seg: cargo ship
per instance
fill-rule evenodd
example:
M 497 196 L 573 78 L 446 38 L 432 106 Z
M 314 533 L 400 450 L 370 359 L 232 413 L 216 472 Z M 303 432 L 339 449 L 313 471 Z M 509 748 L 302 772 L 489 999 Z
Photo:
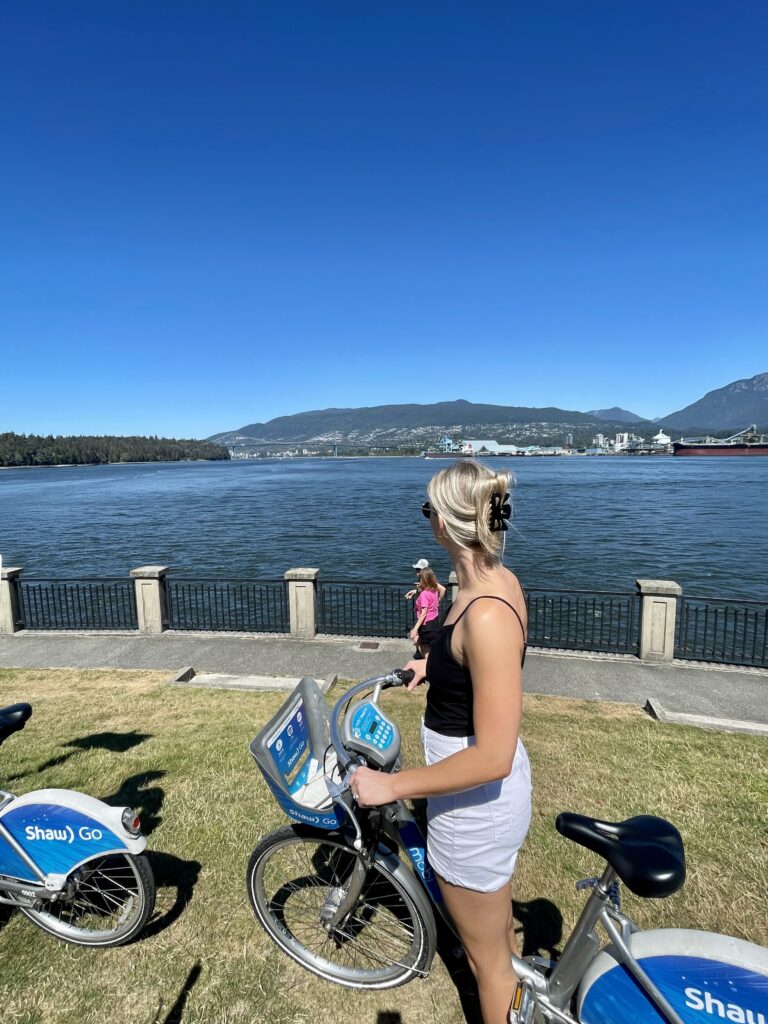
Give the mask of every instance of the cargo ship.
M 755 424 L 729 438 L 721 439 L 709 437 L 699 438 L 682 438 L 678 441 L 673 442 L 673 452 L 674 456 L 709 455 L 739 456 L 752 455 L 768 456 L 768 434 L 758 432 Z

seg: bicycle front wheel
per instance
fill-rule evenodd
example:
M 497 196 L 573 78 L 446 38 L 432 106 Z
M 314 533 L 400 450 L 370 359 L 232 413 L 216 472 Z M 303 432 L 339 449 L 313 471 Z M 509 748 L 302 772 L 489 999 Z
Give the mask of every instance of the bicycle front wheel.
M 155 899 L 155 883 L 149 863 L 144 855 L 111 854 L 95 858 L 79 867 L 69 880 L 70 897 L 38 904 L 35 908 L 21 907 L 22 912 L 40 928 L 67 942 L 86 946 L 111 947 L 126 944 L 140 932 L 153 910 Z
M 373 861 L 355 906 L 338 927 L 330 930 L 323 924 L 343 896 L 360 855 L 337 837 L 302 826 L 286 826 L 265 837 L 253 852 L 248 866 L 247 887 L 256 917 L 275 943 L 299 964 L 321 978 L 352 988 L 387 989 L 397 987 L 423 973 L 431 958 L 428 934 L 419 906 L 407 887 L 389 870 L 385 862 Z

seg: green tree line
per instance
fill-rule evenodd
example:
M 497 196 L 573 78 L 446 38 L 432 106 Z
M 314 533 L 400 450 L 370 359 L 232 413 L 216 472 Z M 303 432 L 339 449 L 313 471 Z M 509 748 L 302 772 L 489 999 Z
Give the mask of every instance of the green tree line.
M 173 462 L 187 460 L 226 460 L 230 458 L 228 450 L 220 445 L 204 441 L 134 436 L 54 436 L 27 435 L 9 432 L 0 434 L 0 466 L 86 465 L 125 462 Z

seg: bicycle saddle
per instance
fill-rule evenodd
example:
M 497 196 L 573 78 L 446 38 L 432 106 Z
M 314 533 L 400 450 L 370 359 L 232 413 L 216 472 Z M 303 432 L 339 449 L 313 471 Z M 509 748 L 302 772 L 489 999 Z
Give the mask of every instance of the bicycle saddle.
M 556 828 L 560 834 L 600 855 L 612 866 L 623 883 L 635 894 L 644 897 L 659 898 L 671 895 L 683 885 L 686 873 L 683 841 L 677 829 L 669 822 L 659 817 L 643 815 L 634 817 L 618 823 L 607 822 L 572 813 L 561 813 L 556 820 Z
M 32 708 L 30 704 L 26 703 L 19 703 L 0 709 L 0 744 L 15 732 L 23 729 L 27 721 L 32 716 Z

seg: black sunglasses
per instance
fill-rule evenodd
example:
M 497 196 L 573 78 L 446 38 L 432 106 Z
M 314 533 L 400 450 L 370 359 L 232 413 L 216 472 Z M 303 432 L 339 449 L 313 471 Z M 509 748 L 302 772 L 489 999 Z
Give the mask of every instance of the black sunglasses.
M 430 519 L 432 512 L 433 511 L 429 500 L 426 500 L 421 506 L 421 511 L 425 518 Z

